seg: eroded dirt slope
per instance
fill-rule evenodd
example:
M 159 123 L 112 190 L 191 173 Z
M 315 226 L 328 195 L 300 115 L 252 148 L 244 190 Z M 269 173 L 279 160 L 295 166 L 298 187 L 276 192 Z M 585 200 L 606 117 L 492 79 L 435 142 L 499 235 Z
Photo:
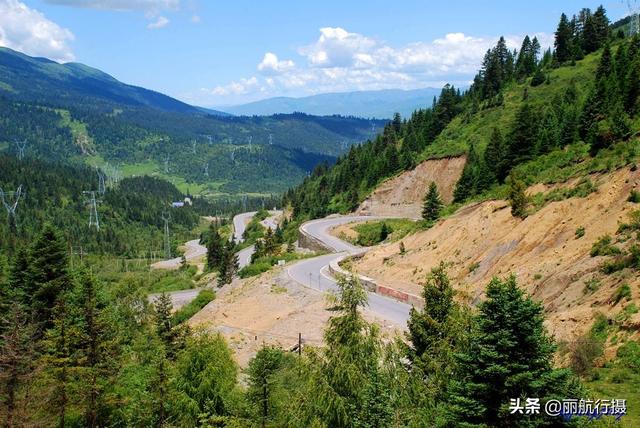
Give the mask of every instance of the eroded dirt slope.
M 632 188 L 640 189 L 640 171 L 631 172 L 628 168 L 610 174 L 590 177 L 598 186 L 598 191 L 583 198 L 572 198 L 550 203 L 524 220 L 514 218 L 506 201 L 490 201 L 466 207 L 428 230 L 403 239 L 407 254 L 399 255 L 399 242 L 373 249 L 354 265 L 359 273 L 375 278 L 382 284 L 419 294 L 426 274 L 441 261 L 451 262 L 449 273 L 462 299 L 475 304 L 483 297 L 483 290 L 493 276 L 505 276 L 512 271 L 527 292 L 543 303 L 547 314 L 548 327 L 560 340 L 571 340 L 589 328 L 597 311 L 610 315 L 618 313 L 624 303 L 614 305 L 611 301 L 616 289 L 623 283 L 629 284 L 635 301 L 639 298 L 640 281 L 636 271 L 626 270 L 607 276 L 599 270 L 605 257 L 590 257 L 592 244 L 600 237 L 607 234 L 614 236 L 620 223 L 626 221 L 629 212 L 640 207 L 626 200 Z M 601 284 L 594 293 L 585 292 L 585 282 L 593 278 Z M 577 238 L 575 230 L 584 226 L 584 236 Z M 538 184 L 528 192 L 549 190 Z M 631 322 L 639 323 L 637 313 Z
M 394 216 L 410 218 L 420 218 L 423 200 L 431 181 L 435 182 L 444 201 L 449 204 L 452 200 L 454 187 L 460 176 L 466 160 L 466 156 L 449 158 L 426 160 L 410 171 L 405 172 L 382 183 L 357 209 L 357 214 L 366 214 L 386 216 Z

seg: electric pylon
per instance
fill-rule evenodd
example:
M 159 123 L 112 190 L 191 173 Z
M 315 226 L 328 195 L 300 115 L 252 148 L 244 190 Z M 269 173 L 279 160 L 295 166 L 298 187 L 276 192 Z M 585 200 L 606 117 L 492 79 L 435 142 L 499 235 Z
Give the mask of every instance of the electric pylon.
M 170 213 L 163 211 L 161 217 L 164 222 L 164 246 L 166 260 L 171 258 L 171 249 L 169 237 L 169 223 L 171 219 Z
M 83 191 L 83 194 L 87 196 L 88 198 L 87 204 L 89 205 L 89 227 L 95 227 L 98 232 L 100 227 L 97 205 L 100 201 L 96 199 L 96 191 Z

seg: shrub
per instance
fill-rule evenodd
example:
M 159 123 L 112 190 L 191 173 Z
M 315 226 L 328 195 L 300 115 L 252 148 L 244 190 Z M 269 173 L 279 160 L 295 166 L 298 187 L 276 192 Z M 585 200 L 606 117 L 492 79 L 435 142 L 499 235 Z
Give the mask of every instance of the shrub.
M 612 370 L 611 374 L 610 381 L 615 384 L 622 384 L 628 382 L 631 376 L 631 372 L 629 369 L 623 368 L 615 368 L 617 369 Z
M 607 338 L 609 329 L 609 320 L 602 313 L 597 313 L 593 324 L 589 332 L 581 336 L 572 346 L 570 358 L 570 365 L 573 370 L 580 375 L 584 376 L 590 372 L 594 365 L 594 361 L 604 354 L 604 344 Z
M 216 296 L 214 291 L 209 289 L 202 289 L 198 294 L 196 298 L 186 305 L 184 306 L 174 313 L 173 318 L 175 324 L 179 324 L 189 319 L 203 308 L 210 302 L 215 299 Z
M 604 349 L 604 341 L 592 337 L 588 334 L 580 337 L 573 345 L 570 358 L 570 366 L 577 374 L 583 376 L 589 373 L 593 367 L 596 359 L 603 355 Z
M 245 278 L 259 275 L 264 272 L 268 271 L 272 266 L 270 262 L 266 261 L 262 261 L 260 262 L 252 263 L 242 268 L 238 273 L 241 278 Z
M 615 303 L 613 304 L 618 304 L 622 299 L 629 300 L 632 298 L 631 289 L 629 285 L 625 283 L 621 285 L 621 286 L 617 288 L 611 300 Z
M 581 226 L 577 228 L 575 232 L 575 238 L 578 239 L 584 236 L 585 234 L 585 227 Z
M 620 365 L 624 367 L 628 368 L 632 370 L 636 373 L 640 374 L 640 344 L 635 341 L 630 341 L 618 348 L 617 355 L 618 360 Z
M 640 191 L 635 190 L 631 190 L 630 194 L 628 198 L 628 201 L 634 203 L 640 203 Z
M 583 291 L 585 295 L 586 294 L 589 293 L 589 294 L 593 293 L 598 290 L 601 284 L 600 280 L 596 278 L 592 278 L 586 281 L 585 282 L 585 286 Z
M 623 258 L 615 258 L 617 259 L 606 261 L 601 265 L 600 269 L 603 273 L 608 275 L 619 271 L 624 269 L 628 266 L 628 262 Z
M 601 237 L 594 243 L 590 252 L 591 257 L 600 256 L 604 256 L 620 254 L 621 250 L 617 247 L 611 245 L 612 237 L 607 235 Z

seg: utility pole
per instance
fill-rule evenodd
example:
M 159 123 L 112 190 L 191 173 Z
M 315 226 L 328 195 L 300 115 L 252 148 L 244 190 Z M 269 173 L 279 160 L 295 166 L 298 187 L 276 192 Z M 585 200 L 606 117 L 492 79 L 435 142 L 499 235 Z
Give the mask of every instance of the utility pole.
M 27 142 L 26 140 L 20 141 L 16 140 L 15 142 L 18 152 L 18 158 L 19 160 L 23 160 L 25 153 L 26 146 Z
M 171 219 L 171 214 L 165 211 L 164 211 L 161 216 L 161 217 L 164 222 L 164 246 L 166 260 L 171 258 L 171 250 L 169 236 L 169 223 Z
M 16 191 L 5 192 L 1 187 L 0 190 L 0 198 L 4 207 L 7 211 L 8 217 L 8 221 L 11 229 L 16 225 L 16 210 L 21 197 L 23 193 L 22 190 L 23 189 L 22 185 L 19 185 Z
M 298 355 L 300 358 L 301 354 L 302 344 L 301 332 L 299 332 L 298 337 Z
M 96 200 L 96 191 L 83 191 L 84 195 L 88 196 L 88 203 L 90 212 L 89 219 L 89 227 L 95 226 L 96 230 L 99 231 L 100 229 L 99 218 L 97 208 L 97 204 L 102 201 Z

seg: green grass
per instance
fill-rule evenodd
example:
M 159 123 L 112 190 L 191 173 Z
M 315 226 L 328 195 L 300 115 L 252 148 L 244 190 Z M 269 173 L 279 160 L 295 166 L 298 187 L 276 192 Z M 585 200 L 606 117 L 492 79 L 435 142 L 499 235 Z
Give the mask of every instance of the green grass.
M 281 254 L 267 257 L 262 257 L 256 260 L 255 262 L 248 265 L 241 269 L 238 274 L 241 278 L 245 278 L 259 275 L 270 270 L 273 266 L 277 265 L 279 260 L 283 260 L 287 263 L 292 261 L 313 257 L 323 254 L 319 252 L 309 253 L 296 253 L 294 252 L 290 253 L 286 252 Z
M 186 305 L 184 306 L 174 313 L 173 318 L 174 324 L 180 324 L 186 321 L 190 318 L 197 313 L 209 303 L 215 299 L 216 295 L 214 291 L 209 289 L 202 289 L 198 294 L 196 298 Z
M 375 245 L 384 242 L 395 242 L 410 234 L 429 228 L 431 223 L 424 221 L 416 221 L 405 219 L 388 219 L 379 221 L 369 221 L 362 223 L 358 223 L 351 227 L 358 234 L 357 238 L 347 239 L 355 245 L 368 246 Z M 380 234 L 383 223 L 386 224 L 390 232 L 386 239 L 382 242 Z
M 627 415 L 622 418 L 619 425 L 614 426 L 633 428 L 640 426 L 640 387 L 640 374 L 634 372 L 628 369 L 617 367 L 596 368 L 590 379 L 584 381 L 585 386 L 589 391 L 589 398 L 596 399 L 606 399 L 619 398 L 627 400 Z

